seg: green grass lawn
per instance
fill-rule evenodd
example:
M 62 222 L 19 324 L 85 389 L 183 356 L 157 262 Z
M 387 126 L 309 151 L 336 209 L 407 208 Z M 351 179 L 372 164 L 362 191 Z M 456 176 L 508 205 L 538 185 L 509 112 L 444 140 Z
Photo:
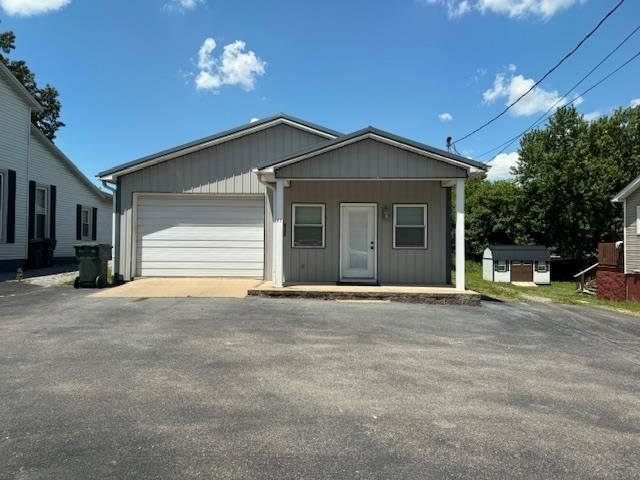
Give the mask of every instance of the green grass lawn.
M 534 287 L 520 287 L 507 283 L 500 283 L 490 282 L 482 279 L 482 263 L 467 261 L 466 266 L 466 288 L 477 292 L 487 297 L 504 300 L 526 299 L 526 297 L 541 297 L 556 303 L 596 306 L 621 310 L 632 313 L 640 314 L 640 302 L 620 302 L 601 300 L 592 295 L 577 293 L 575 282 L 559 281 L 552 281 L 551 285 Z

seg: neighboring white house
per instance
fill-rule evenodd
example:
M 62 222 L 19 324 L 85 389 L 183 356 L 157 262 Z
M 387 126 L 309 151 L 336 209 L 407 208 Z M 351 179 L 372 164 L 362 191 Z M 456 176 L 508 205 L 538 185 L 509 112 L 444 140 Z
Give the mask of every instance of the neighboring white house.
M 31 122 L 31 113 L 42 109 L 38 103 L 1 62 L 0 65 L 0 154 L 0 271 L 14 271 L 17 267 L 45 265 L 52 260 L 51 255 L 42 248 L 52 248 L 53 262 L 72 261 L 75 257 L 73 245 L 82 240 L 94 240 L 104 243 L 111 243 L 112 205 L 111 196 L 101 191 L 44 135 Z
M 550 254 L 548 248 L 541 246 L 492 245 L 485 249 L 483 256 L 483 279 L 495 282 L 532 282 L 539 285 L 547 285 L 551 283 L 550 268 Z

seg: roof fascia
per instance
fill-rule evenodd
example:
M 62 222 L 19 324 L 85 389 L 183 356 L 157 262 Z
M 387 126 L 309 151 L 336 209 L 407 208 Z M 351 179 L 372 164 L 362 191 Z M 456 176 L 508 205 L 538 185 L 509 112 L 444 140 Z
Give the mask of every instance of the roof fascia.
M 621 202 L 625 199 L 637 189 L 640 184 L 640 175 L 633 180 L 617 194 L 612 198 L 611 202 Z
M 10 87 L 12 87 L 17 94 L 23 98 L 33 110 L 39 112 L 43 110 L 43 108 L 40 104 L 30 92 L 22 84 L 2 62 L 0 62 L 0 73 L 3 73 L 5 78 L 7 78 Z

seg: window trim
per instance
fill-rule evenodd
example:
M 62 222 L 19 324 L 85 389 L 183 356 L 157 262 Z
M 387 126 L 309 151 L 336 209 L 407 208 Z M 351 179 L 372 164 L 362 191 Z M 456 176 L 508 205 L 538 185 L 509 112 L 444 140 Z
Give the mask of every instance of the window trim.
M 291 248 L 302 249 L 325 249 L 326 240 L 326 214 L 325 216 L 326 206 L 324 203 L 292 203 L 292 207 Z M 322 228 L 322 244 L 318 246 L 295 245 L 295 230 L 296 226 L 316 227 L 321 226 Z M 321 225 L 315 224 L 296 224 L 296 206 L 313 207 L 321 207 Z
M 83 241 L 92 239 L 92 208 L 81 204 L 81 224 L 80 228 L 81 232 L 81 240 Z M 83 228 L 85 224 L 82 217 L 86 211 L 87 215 L 87 223 L 86 221 L 87 229 L 87 233 L 85 236 Z
M 510 262 L 506 260 L 496 260 L 494 263 L 494 270 L 495 272 L 504 273 L 509 272 L 510 268 Z M 501 263 L 505 263 L 502 266 Z
M 424 250 L 428 249 L 428 203 L 414 203 L 412 204 L 406 203 L 404 204 L 393 204 L 393 249 L 404 250 Z M 424 239 L 423 246 L 397 246 L 396 241 L 396 236 L 397 228 L 417 228 L 422 227 L 424 231 Z M 405 207 L 423 207 L 423 225 L 397 225 L 397 209 Z
M 547 261 L 535 261 L 534 264 L 534 271 L 537 273 L 548 273 L 550 269 L 550 266 L 549 266 Z M 540 269 L 540 264 L 543 264 L 543 269 Z
M 49 205 L 50 201 L 49 196 L 49 187 L 45 185 L 39 184 L 36 183 L 35 193 L 34 214 L 33 218 L 34 224 L 34 240 L 38 240 L 45 239 L 49 237 Z M 44 191 L 44 213 L 38 213 L 38 206 L 37 202 L 38 198 L 38 190 Z M 38 215 L 44 215 L 44 230 L 43 235 L 41 238 L 37 236 Z
M 636 235 L 640 235 L 640 205 L 639 205 L 637 206 L 636 207 Z

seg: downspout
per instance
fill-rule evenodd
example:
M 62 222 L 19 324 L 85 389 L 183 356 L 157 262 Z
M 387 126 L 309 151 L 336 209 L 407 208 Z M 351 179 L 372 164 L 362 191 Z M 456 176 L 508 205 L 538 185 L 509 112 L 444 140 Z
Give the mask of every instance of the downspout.
M 117 185 L 111 186 L 109 184 L 106 180 L 102 180 L 102 186 L 112 193 L 112 253 L 113 261 L 112 284 L 116 285 L 120 283 L 119 264 L 120 251 L 119 250 L 119 235 L 117 235 L 117 220 L 118 216 L 117 211 L 117 196 L 118 194 Z

